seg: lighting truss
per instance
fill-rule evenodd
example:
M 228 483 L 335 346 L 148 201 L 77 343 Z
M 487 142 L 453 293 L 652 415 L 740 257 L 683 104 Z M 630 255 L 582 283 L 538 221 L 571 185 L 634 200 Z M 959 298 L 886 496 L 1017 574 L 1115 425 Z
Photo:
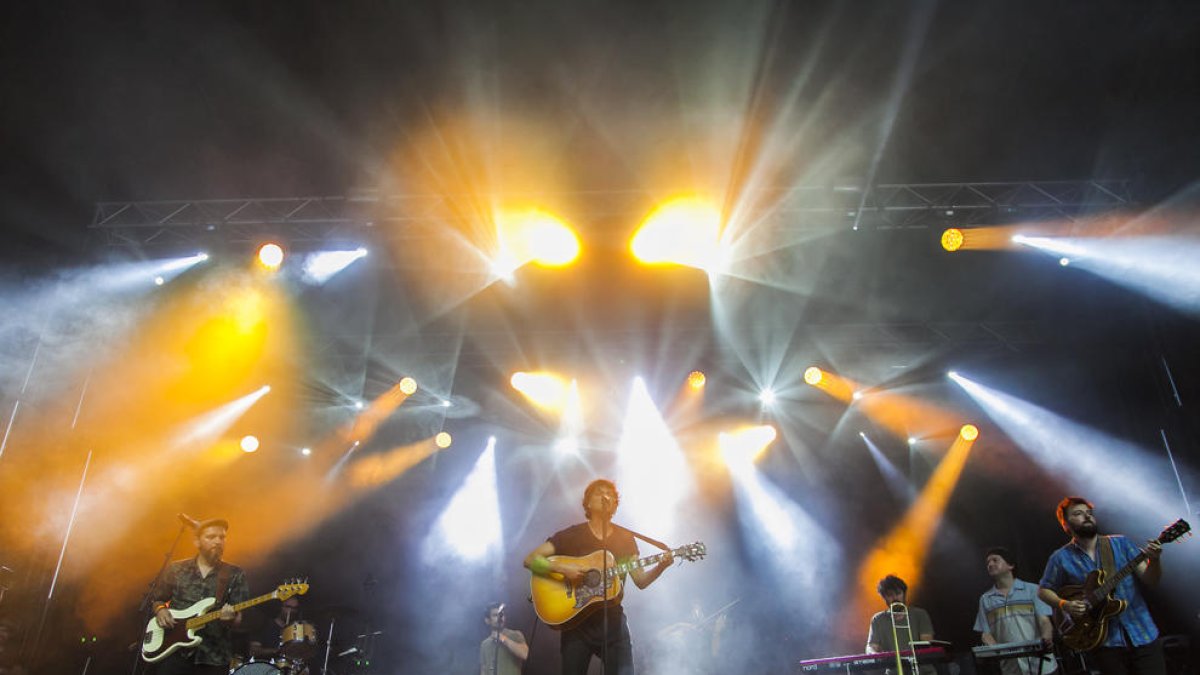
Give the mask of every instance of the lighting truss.
M 350 196 L 143 201 L 108 201 L 96 203 L 90 229 L 102 234 L 108 246 L 202 245 L 216 239 L 228 243 L 251 243 L 267 233 L 284 236 L 293 244 L 318 244 L 340 239 L 361 239 L 374 231 L 389 239 L 422 236 L 428 229 L 441 226 L 436 216 L 448 202 L 464 199 L 495 201 L 491 195 L 412 195 L 361 193 Z M 744 196 L 753 204 L 762 205 L 787 228 L 822 229 L 844 225 L 870 230 L 942 227 L 949 223 L 964 225 L 1029 220 L 1072 218 L 1134 205 L 1127 180 L 885 184 L 868 187 L 850 184 L 766 189 Z M 655 196 L 645 189 L 569 194 L 573 202 L 594 205 L 579 217 L 608 222 L 641 218 Z M 555 196 L 522 193 L 503 197 L 542 200 Z

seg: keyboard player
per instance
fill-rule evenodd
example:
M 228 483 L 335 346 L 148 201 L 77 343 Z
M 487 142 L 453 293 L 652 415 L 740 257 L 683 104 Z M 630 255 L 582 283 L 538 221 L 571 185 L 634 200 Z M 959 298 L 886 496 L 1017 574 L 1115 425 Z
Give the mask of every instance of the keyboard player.
M 980 633 L 984 645 L 1018 643 L 1041 639 L 1047 649 L 1052 645 L 1053 629 L 1050 619 L 1053 610 L 1038 597 L 1038 585 L 1015 578 L 1016 560 L 1009 550 L 997 546 L 986 552 L 985 563 L 987 572 L 994 585 L 980 597 L 974 630 Z M 1056 665 L 1052 654 L 1046 654 L 1041 658 L 1040 671 L 1038 656 L 1000 659 L 1000 667 L 1003 675 L 1047 675 L 1055 671 Z

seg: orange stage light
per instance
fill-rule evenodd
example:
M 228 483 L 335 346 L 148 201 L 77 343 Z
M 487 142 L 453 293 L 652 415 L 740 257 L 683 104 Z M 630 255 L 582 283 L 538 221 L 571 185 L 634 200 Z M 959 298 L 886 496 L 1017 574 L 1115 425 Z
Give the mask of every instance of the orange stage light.
M 284 257 L 284 252 L 281 246 L 275 243 L 266 243 L 259 248 L 257 255 L 258 262 L 264 267 L 271 270 L 278 269 L 282 264 Z
M 953 252 L 957 251 L 962 247 L 964 240 L 964 236 L 962 230 L 955 228 L 948 228 L 943 233 L 941 237 L 941 246 L 948 252 Z
M 692 389 L 697 390 L 704 388 L 706 384 L 706 377 L 704 373 L 698 370 L 696 371 L 692 371 L 687 377 L 687 383 Z

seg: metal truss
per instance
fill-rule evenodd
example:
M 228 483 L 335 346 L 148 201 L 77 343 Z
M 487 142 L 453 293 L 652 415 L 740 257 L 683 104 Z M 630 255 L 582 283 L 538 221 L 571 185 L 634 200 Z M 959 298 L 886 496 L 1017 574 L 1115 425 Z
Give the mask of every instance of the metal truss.
M 110 247 L 137 246 L 205 245 L 217 241 L 234 244 L 254 242 L 267 234 L 284 237 L 293 245 L 316 244 L 345 239 L 418 237 L 459 206 L 494 202 L 492 195 L 380 195 L 367 193 L 353 196 L 97 202 L 90 228 L 102 234 Z M 888 184 L 866 188 L 855 185 L 807 186 L 753 191 L 744 197 L 751 209 L 789 229 L 825 229 L 845 226 L 866 229 L 923 228 L 1030 220 L 1063 219 L 1133 206 L 1128 180 Z M 559 202 L 561 197 L 591 206 L 579 218 L 602 222 L 641 217 L 654 199 L 649 191 L 631 190 L 545 195 L 501 195 L 505 198 Z

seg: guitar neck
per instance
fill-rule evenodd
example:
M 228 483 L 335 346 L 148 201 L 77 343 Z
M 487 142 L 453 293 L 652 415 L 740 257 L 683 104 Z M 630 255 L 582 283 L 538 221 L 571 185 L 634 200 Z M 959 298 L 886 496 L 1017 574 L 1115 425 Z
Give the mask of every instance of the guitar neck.
M 1143 550 L 1110 577 L 1106 579 L 1104 583 L 1097 587 L 1096 592 L 1098 598 L 1104 598 L 1111 594 L 1116 587 L 1121 581 L 1135 570 L 1135 568 L 1148 558 L 1147 553 Z
M 607 570 L 607 575 L 611 578 L 625 574 L 636 569 L 641 569 L 653 565 L 658 564 L 666 554 L 664 553 L 657 554 L 634 560 L 628 561 L 614 565 Z M 671 550 L 672 555 L 680 555 L 684 548 Z
M 278 589 L 269 593 L 233 605 L 233 611 L 238 612 L 243 610 L 273 599 L 277 598 L 279 592 Z M 186 624 L 188 629 L 194 629 L 199 628 L 215 620 L 219 619 L 221 613 L 219 609 L 198 616 L 188 620 Z

